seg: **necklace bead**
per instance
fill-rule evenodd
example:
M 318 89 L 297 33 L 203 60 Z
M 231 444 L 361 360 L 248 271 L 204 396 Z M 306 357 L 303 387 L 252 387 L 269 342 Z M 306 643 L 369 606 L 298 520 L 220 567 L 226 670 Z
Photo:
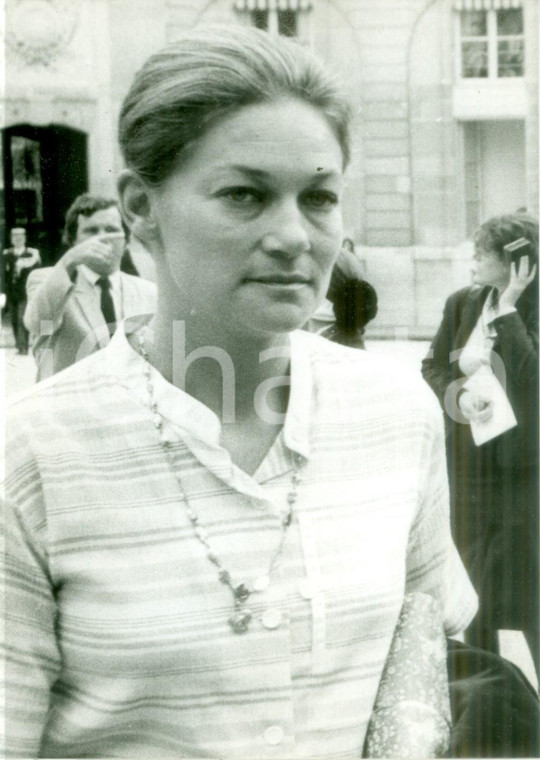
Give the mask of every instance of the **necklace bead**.
M 247 632 L 250 623 L 252 618 L 252 612 L 246 608 L 242 610 L 237 612 L 236 612 L 230 617 L 228 622 L 234 633 L 240 634 Z
M 222 583 L 226 585 L 230 585 L 231 584 L 231 580 L 229 572 L 226 570 L 221 570 L 219 574 L 219 579 Z
M 242 605 L 250 596 L 250 592 L 244 583 L 239 584 L 234 590 L 234 594 L 235 600 L 239 601 Z
M 200 524 L 199 517 L 185 492 L 181 478 L 173 461 L 172 440 L 163 432 L 164 422 L 154 398 L 154 389 L 152 381 L 152 371 L 145 342 L 145 328 L 139 334 L 139 351 L 145 363 L 144 372 L 146 379 L 146 388 L 149 398 L 149 407 L 152 414 L 152 420 L 172 471 L 178 483 L 180 498 L 185 507 L 187 516 L 193 528 L 194 535 L 207 550 L 206 557 L 218 570 L 218 580 L 232 591 L 235 609 L 228 622 L 233 632 L 238 635 L 247 632 L 253 616 L 252 611 L 244 606 L 253 591 L 263 592 L 269 585 L 271 573 L 277 565 L 282 552 L 286 532 L 293 519 L 293 506 L 297 500 L 297 489 L 300 482 L 299 469 L 302 463 L 301 456 L 292 454 L 293 469 L 291 475 L 291 488 L 286 497 L 288 509 L 281 519 L 282 531 L 278 547 L 271 560 L 267 575 L 259 577 L 254 582 L 251 590 L 245 582 L 234 584 L 229 570 L 223 567 L 222 563 L 211 547 L 208 533 Z

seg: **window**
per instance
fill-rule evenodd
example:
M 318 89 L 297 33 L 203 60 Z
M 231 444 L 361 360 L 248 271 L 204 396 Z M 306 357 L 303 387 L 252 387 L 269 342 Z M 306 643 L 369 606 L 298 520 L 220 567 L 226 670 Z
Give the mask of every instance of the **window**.
M 483 2 L 474 4 L 476 9 L 460 9 L 459 14 L 459 46 L 460 76 L 464 78 L 491 78 L 522 77 L 524 73 L 524 51 L 523 12 L 521 7 L 497 7 L 501 0 L 483 0 Z M 461 0 L 460 7 L 466 5 L 466 0 Z M 479 5 L 484 5 L 483 9 L 477 9 Z
M 25 224 L 30 220 L 37 222 L 43 222 L 43 202 L 41 167 L 42 160 L 39 142 L 22 136 L 12 136 L 10 143 L 12 170 L 12 177 L 15 212 L 15 218 L 17 223 Z
M 259 9 L 251 11 L 252 25 L 259 29 L 268 30 L 269 20 L 269 10 L 257 10 Z
M 235 0 L 235 10 L 245 16 L 247 15 L 252 26 L 267 31 L 271 34 L 292 37 L 299 36 L 302 19 L 311 8 L 311 0 Z
M 463 147 L 463 197 L 467 236 L 471 237 L 483 220 L 526 205 L 526 175 L 527 171 L 526 154 L 525 121 L 513 119 L 493 120 L 462 121 Z
M 260 29 L 267 31 L 275 31 L 276 27 L 278 34 L 290 37 L 297 36 L 297 11 L 289 10 L 257 10 L 251 12 L 252 25 Z
M 497 77 L 524 76 L 524 48 L 523 25 L 523 14 L 521 9 L 509 9 L 496 11 L 497 29 Z
M 289 10 L 278 10 L 278 30 L 279 34 L 284 36 L 293 37 L 297 35 L 297 11 Z

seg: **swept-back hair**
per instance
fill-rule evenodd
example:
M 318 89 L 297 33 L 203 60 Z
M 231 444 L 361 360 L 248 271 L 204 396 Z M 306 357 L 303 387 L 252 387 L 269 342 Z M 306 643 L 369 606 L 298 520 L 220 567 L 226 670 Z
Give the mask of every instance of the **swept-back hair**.
M 349 106 L 336 81 L 311 53 L 296 43 L 281 37 L 274 38 L 259 30 L 240 26 L 221 25 L 194 29 L 148 59 L 136 76 L 122 106 L 119 122 L 119 142 L 126 164 L 148 183 L 158 185 L 164 181 L 193 144 L 204 135 L 206 130 L 220 118 L 244 106 L 290 97 L 299 99 L 318 109 L 327 120 L 341 147 L 345 166 L 350 158 Z

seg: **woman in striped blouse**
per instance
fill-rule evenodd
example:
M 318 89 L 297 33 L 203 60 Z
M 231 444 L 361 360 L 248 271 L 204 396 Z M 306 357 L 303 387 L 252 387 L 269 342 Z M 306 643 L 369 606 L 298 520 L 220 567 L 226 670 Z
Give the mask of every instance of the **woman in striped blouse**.
M 39 385 L 12 404 L 8 443 L 10 474 L 6 485 L 8 682 L 7 756 L 37 757 L 332 758 L 359 757 L 404 593 L 422 591 L 439 600 L 447 633 L 463 630 L 474 614 L 476 599 L 450 538 L 441 416 L 436 400 L 420 378 L 405 375 L 385 359 L 350 350 L 299 330 L 324 296 L 342 237 L 343 173 L 349 159 L 349 111 L 334 82 L 304 48 L 255 30 L 225 27 L 192 31 L 150 59 L 136 77 L 121 109 L 119 135 L 126 166 L 117 183 L 124 215 L 132 233 L 153 253 L 159 294 L 157 313 L 126 321 L 107 348 Z

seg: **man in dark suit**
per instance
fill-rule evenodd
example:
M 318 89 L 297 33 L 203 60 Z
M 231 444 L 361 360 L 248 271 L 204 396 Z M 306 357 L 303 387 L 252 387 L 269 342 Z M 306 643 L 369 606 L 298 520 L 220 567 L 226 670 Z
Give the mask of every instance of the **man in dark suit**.
M 38 249 L 27 247 L 26 242 L 26 230 L 21 227 L 11 229 L 11 240 L 12 246 L 4 251 L 4 265 L 6 302 L 10 315 L 12 327 L 18 353 L 23 354 L 28 354 L 28 331 L 23 322 L 23 318 L 27 303 L 26 284 L 30 272 L 41 265 L 41 261 Z
M 154 312 L 156 293 L 154 283 L 119 271 L 124 249 L 125 239 L 120 213 L 115 200 L 85 194 L 78 197 L 69 209 L 66 217 L 65 238 L 69 248 L 55 266 L 33 272 L 27 283 L 28 303 L 24 320 L 32 336 L 32 348 L 38 367 L 38 381 L 59 371 L 108 344 L 118 321 L 133 315 Z

